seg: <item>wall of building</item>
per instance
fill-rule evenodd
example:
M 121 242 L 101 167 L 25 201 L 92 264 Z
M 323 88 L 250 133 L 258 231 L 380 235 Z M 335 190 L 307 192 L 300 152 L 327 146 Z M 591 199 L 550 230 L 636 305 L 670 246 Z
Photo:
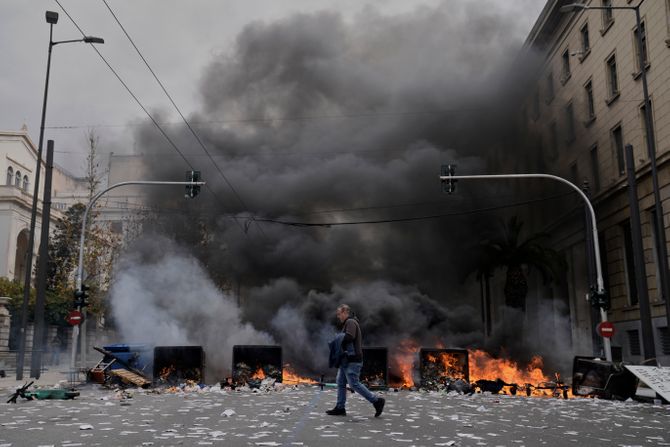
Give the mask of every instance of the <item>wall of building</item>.
M 641 73 L 637 58 L 635 13 L 631 10 L 614 10 L 612 21 L 608 21 L 601 10 L 587 10 L 564 14 L 557 9 L 569 1 L 549 1 L 528 40 L 528 48 L 542 53 L 544 62 L 537 76 L 537 83 L 530 91 L 522 113 L 530 138 L 537 138 L 536 159 L 542 160 L 545 169 L 569 179 L 578 185 L 587 179 L 598 220 L 598 225 L 605 250 L 601 255 L 607 275 L 606 279 L 612 302 L 609 319 L 615 322 L 618 329 L 612 344 L 621 347 L 626 360 L 639 361 L 643 357 L 631 345 L 630 331 L 640 328 L 639 306 L 631 302 L 631 276 L 626 258 L 632 254 L 626 249 L 625 228 L 630 217 L 626 175 L 615 130 L 620 126 L 622 145 L 630 144 L 634 147 L 642 225 L 646 280 L 650 296 L 657 355 L 670 364 L 670 352 L 662 352 L 661 328 L 666 327 L 665 304 L 659 292 L 652 217 L 653 201 L 649 160 L 645 138 Z M 652 109 L 661 196 L 663 200 L 666 240 L 670 223 L 670 39 L 670 6 L 668 0 L 645 1 L 640 10 L 645 29 L 648 57 L 647 72 Z M 569 276 L 574 338 L 588 339 L 593 329 L 584 309 L 583 296 L 589 290 L 580 285 L 589 284 L 588 275 L 581 267 L 586 265 L 584 239 L 585 230 L 582 207 L 578 202 L 563 206 L 563 218 L 537 221 L 538 229 L 551 230 L 557 248 L 567 254 L 572 270 Z M 616 60 L 617 93 L 613 93 L 608 61 Z M 631 1 L 613 1 L 615 6 L 632 6 Z M 602 6 L 601 0 L 584 1 L 589 6 Z M 589 45 L 584 46 L 584 29 L 588 29 Z M 590 105 L 587 89 L 589 85 L 593 100 Z

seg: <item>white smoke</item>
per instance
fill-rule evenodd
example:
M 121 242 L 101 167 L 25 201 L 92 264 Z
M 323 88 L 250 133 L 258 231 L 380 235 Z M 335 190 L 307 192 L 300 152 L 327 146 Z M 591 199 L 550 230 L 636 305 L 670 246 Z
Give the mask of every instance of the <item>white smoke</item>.
M 111 289 L 111 304 L 119 334 L 124 342 L 146 343 L 155 346 L 199 345 L 205 349 L 208 377 L 217 379 L 230 370 L 233 344 L 274 344 L 272 337 L 266 333 L 257 330 L 250 324 L 241 322 L 240 311 L 233 298 L 216 288 L 201 264 L 197 260 L 168 239 L 159 235 L 144 239 L 122 258 L 116 273 L 116 279 Z

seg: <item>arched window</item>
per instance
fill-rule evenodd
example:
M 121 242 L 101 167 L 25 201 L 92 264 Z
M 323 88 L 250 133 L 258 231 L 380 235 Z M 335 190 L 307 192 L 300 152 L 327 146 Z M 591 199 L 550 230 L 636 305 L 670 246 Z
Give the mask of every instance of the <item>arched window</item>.
M 7 168 L 7 170 L 6 185 L 10 185 L 11 186 L 13 182 L 13 169 L 11 166 Z
M 21 187 L 21 183 L 22 177 L 21 172 L 17 170 L 15 176 L 15 185 L 18 189 L 19 188 Z
M 28 192 L 29 184 L 29 180 L 27 175 L 24 175 L 23 180 L 23 185 L 22 189 L 26 192 Z

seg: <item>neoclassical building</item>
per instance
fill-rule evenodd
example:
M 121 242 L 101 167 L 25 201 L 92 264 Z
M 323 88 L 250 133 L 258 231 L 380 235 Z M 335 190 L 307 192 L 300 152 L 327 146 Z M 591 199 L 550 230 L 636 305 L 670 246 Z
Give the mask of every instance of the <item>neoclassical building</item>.
M 26 260 L 37 157 L 37 148 L 25 127 L 19 131 L 0 131 L 0 172 L 4 173 L 3 181 L 0 185 L 0 277 L 23 281 L 26 268 Z M 75 176 L 62 167 L 54 165 L 52 180 L 51 230 L 53 230 L 58 219 L 63 217 L 63 212 L 76 203 L 88 203 L 89 192 L 86 179 Z M 111 230 L 118 232 L 123 231 L 125 221 L 129 215 L 144 208 L 141 190 L 113 190 L 113 192 L 101 198 L 98 219 L 109 223 Z M 137 157 L 119 156 L 110 155 L 108 161 L 100 188 L 108 186 L 108 181 L 113 183 L 142 177 L 141 159 Z M 46 145 L 45 143 L 40 181 L 33 259 L 34 265 L 39 247 L 45 172 Z

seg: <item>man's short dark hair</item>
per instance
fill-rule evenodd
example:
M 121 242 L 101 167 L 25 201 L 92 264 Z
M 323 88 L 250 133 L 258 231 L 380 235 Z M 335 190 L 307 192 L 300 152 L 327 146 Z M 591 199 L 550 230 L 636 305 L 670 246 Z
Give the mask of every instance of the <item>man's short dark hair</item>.
M 350 305 L 342 303 L 344 304 L 340 304 L 337 308 L 338 311 L 343 310 L 347 312 L 347 314 L 351 314 L 351 310 Z

